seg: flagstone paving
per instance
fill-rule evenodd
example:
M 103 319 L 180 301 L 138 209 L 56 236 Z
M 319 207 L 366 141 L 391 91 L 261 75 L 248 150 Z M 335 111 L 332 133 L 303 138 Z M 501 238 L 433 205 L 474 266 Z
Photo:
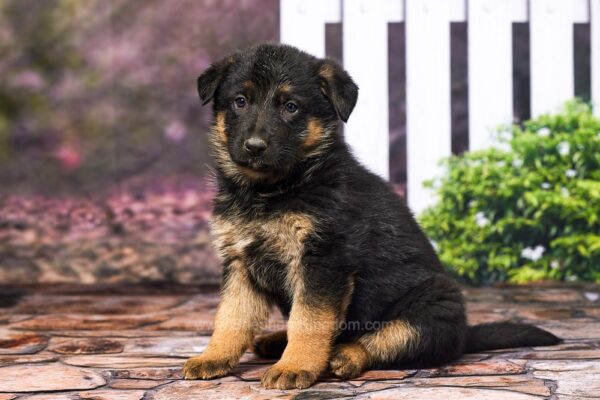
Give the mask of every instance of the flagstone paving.
M 215 288 L 146 285 L 129 287 L 84 286 L 0 287 L 0 400 L 31 399 L 159 400 L 164 399 L 346 399 L 500 399 L 579 399 L 600 398 L 600 286 L 588 285 L 466 288 L 470 323 L 476 323 L 510 319 L 537 324 L 564 338 L 564 343 L 551 347 L 509 349 L 468 355 L 454 363 L 438 368 L 415 370 L 370 370 L 352 381 L 344 382 L 325 374 L 314 387 L 303 390 L 280 391 L 263 389 L 259 384 L 260 377 L 273 361 L 260 359 L 249 353 L 245 354 L 240 365 L 227 377 L 209 381 L 186 381 L 181 379 L 181 367 L 187 357 L 201 352 L 207 344 L 219 294 Z M 276 314 L 269 324 L 269 329 L 281 329 L 285 321 Z

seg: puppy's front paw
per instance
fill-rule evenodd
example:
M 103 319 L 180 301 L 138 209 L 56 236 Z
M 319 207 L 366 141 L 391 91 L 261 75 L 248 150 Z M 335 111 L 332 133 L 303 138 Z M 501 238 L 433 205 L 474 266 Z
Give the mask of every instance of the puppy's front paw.
M 297 368 L 277 363 L 264 373 L 261 379 L 262 386 L 269 389 L 303 389 L 312 385 L 316 380 L 318 376 L 317 372 Z
M 182 374 L 184 378 L 189 380 L 196 379 L 210 379 L 220 377 L 226 375 L 232 368 L 231 364 L 229 360 L 224 360 L 210 359 L 201 355 L 199 356 L 193 357 L 187 360 L 183 368 Z

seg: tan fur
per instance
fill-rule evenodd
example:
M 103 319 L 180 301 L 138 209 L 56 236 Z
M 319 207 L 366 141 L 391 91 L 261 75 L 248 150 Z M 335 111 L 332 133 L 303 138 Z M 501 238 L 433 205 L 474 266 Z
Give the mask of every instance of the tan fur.
M 217 217 L 212 221 L 212 232 L 216 245 L 222 256 L 231 259 L 239 259 L 245 262 L 244 247 L 261 237 L 266 241 L 265 245 L 275 253 L 281 261 L 288 266 L 289 295 L 293 295 L 294 288 L 302 284 L 300 275 L 301 261 L 304 251 L 304 241 L 308 235 L 315 231 L 315 222 L 312 217 L 298 213 L 288 213 L 275 216 L 268 220 L 245 220 L 234 215 L 227 218 Z
M 303 145 L 304 149 L 310 149 L 315 147 L 323 138 L 325 134 L 325 130 L 324 130 L 323 126 L 319 120 L 315 118 L 309 118 L 307 125 L 307 134 L 304 140 Z
M 263 385 L 268 388 L 286 389 L 293 388 L 304 388 L 310 386 L 326 368 L 331 352 L 332 344 L 335 338 L 339 311 L 332 308 L 309 305 L 300 299 L 293 302 L 287 329 L 288 344 L 280 360 L 264 374 L 261 380 Z
M 227 141 L 227 137 L 225 121 L 225 112 L 219 112 L 216 117 L 215 119 L 215 123 L 213 128 L 213 132 L 217 137 L 218 141 L 222 143 L 226 143 Z
M 288 345 L 280 361 L 301 368 L 320 372 L 325 368 L 330 355 L 331 347 L 337 325 L 337 310 L 331 309 L 325 307 L 321 308 L 300 303 L 295 303 L 292 307 L 287 331 Z
M 214 125 L 211 128 L 211 133 L 209 137 L 209 141 L 216 161 L 223 171 L 225 175 L 237 182 L 239 184 L 246 184 L 248 179 L 255 181 L 274 181 L 278 178 L 270 173 L 257 171 L 238 165 L 232 161 L 227 146 L 228 135 L 226 123 L 225 112 L 219 112 L 216 116 Z
M 280 361 L 263 376 L 263 386 L 275 388 L 306 387 L 315 381 L 319 374 L 326 368 L 339 319 L 339 310 L 332 307 L 323 307 L 310 304 L 303 296 L 304 288 L 301 263 L 304 252 L 304 242 L 307 236 L 315 233 L 316 224 L 312 217 L 298 213 L 290 213 L 275 215 L 269 220 L 246 220 L 232 213 L 226 218 L 218 216 L 213 220 L 212 232 L 222 256 L 245 263 L 245 247 L 259 238 L 265 240 L 264 245 L 274 253 L 287 267 L 287 283 L 290 294 L 294 299 L 288 323 L 287 339 L 288 343 Z
M 252 81 L 248 80 L 242 83 L 243 87 L 248 90 L 251 90 L 255 88 L 255 84 Z
M 380 329 L 359 338 L 359 342 L 363 345 L 369 354 L 373 363 L 388 363 L 402 357 L 411 355 L 420 339 L 420 335 L 418 329 L 405 321 L 399 320 L 394 320 Z
M 333 67 L 332 66 L 332 65 L 325 63 L 319 70 L 319 75 L 324 78 L 324 79 L 329 80 L 333 78 L 335 72 Z
M 285 83 L 281 85 L 280 85 L 278 89 L 278 92 L 284 94 L 290 94 L 293 90 L 293 86 L 289 83 Z
M 214 331 L 209 344 L 202 355 L 189 359 L 184 366 L 184 378 L 189 379 L 201 378 L 205 379 L 226 374 L 238 361 L 250 344 L 255 334 L 261 330 L 267 321 L 270 305 L 265 296 L 255 290 L 250 282 L 246 266 L 241 261 L 234 261 L 231 265 L 230 274 L 226 283 L 222 290 L 222 297 L 216 313 Z
M 344 379 L 353 378 L 359 375 L 371 365 L 370 355 L 362 344 L 358 342 L 350 342 L 337 345 L 334 350 L 329 364 L 331 372 L 332 372 L 337 376 Z

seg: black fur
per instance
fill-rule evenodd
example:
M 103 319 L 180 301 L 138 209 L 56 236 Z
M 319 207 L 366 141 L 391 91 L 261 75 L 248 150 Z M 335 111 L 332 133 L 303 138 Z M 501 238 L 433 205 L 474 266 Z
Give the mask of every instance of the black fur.
M 492 323 L 482 324 L 470 327 L 468 333 L 465 352 L 478 352 L 484 350 L 528 346 L 547 346 L 559 343 L 561 340 L 554 335 L 544 330 L 532 325 L 507 322 Z
M 221 165 L 217 167 L 218 194 L 214 206 L 214 214 L 225 219 L 232 215 L 247 221 L 259 221 L 290 213 L 309 215 L 317 222 L 316 231 L 306 241 L 302 262 L 304 283 L 313 303 L 340 307 L 352 281 L 354 286 L 345 318 L 347 324 L 338 337 L 338 342 L 351 341 L 376 328 L 375 323 L 401 319 L 416 327 L 420 334 L 420 343 L 413 352 L 396 360 L 399 364 L 430 365 L 452 361 L 465 352 L 507 347 L 556 344 L 561 340 L 550 333 L 528 325 L 504 323 L 467 327 L 462 291 L 443 268 L 431 245 L 403 201 L 395 195 L 388 184 L 358 163 L 343 139 L 335 130 L 338 118 L 347 121 L 356 102 L 358 88 L 344 70 L 333 61 L 317 59 L 290 46 L 262 45 L 239 52 L 209 68 L 198 80 L 200 98 L 204 104 L 213 98 L 215 115 L 225 115 L 227 138 L 226 147 L 232 166 L 250 169 L 255 174 L 232 176 Z M 284 283 L 287 266 L 259 238 L 244 249 L 255 288 L 268 294 L 284 313 L 288 313 L 293 300 Z M 262 157 L 251 157 L 244 150 L 244 141 L 250 137 L 258 137 L 269 144 Z M 303 147 L 308 139 L 308 127 L 311 120 L 317 122 L 323 133 L 318 144 L 309 151 Z M 277 87 L 288 84 L 291 88 L 289 94 L 277 95 Z M 292 100 L 299 110 L 291 114 L 285 109 Z M 246 98 L 245 106 L 240 108 L 235 103 L 238 96 Z M 254 84 L 251 91 L 243 86 L 248 80 Z

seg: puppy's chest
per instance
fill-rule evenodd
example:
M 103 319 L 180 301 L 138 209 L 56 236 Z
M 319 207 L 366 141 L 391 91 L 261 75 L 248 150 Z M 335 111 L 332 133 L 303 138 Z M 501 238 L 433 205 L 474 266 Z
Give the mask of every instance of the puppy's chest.
M 274 215 L 268 218 L 252 219 L 222 215 L 214 218 L 212 226 L 212 232 L 216 245 L 224 259 L 229 262 L 238 262 L 248 269 L 249 275 L 258 286 L 275 294 L 291 291 L 300 277 L 306 240 L 313 233 L 315 228 L 313 218 L 305 214 L 299 213 L 284 213 Z

